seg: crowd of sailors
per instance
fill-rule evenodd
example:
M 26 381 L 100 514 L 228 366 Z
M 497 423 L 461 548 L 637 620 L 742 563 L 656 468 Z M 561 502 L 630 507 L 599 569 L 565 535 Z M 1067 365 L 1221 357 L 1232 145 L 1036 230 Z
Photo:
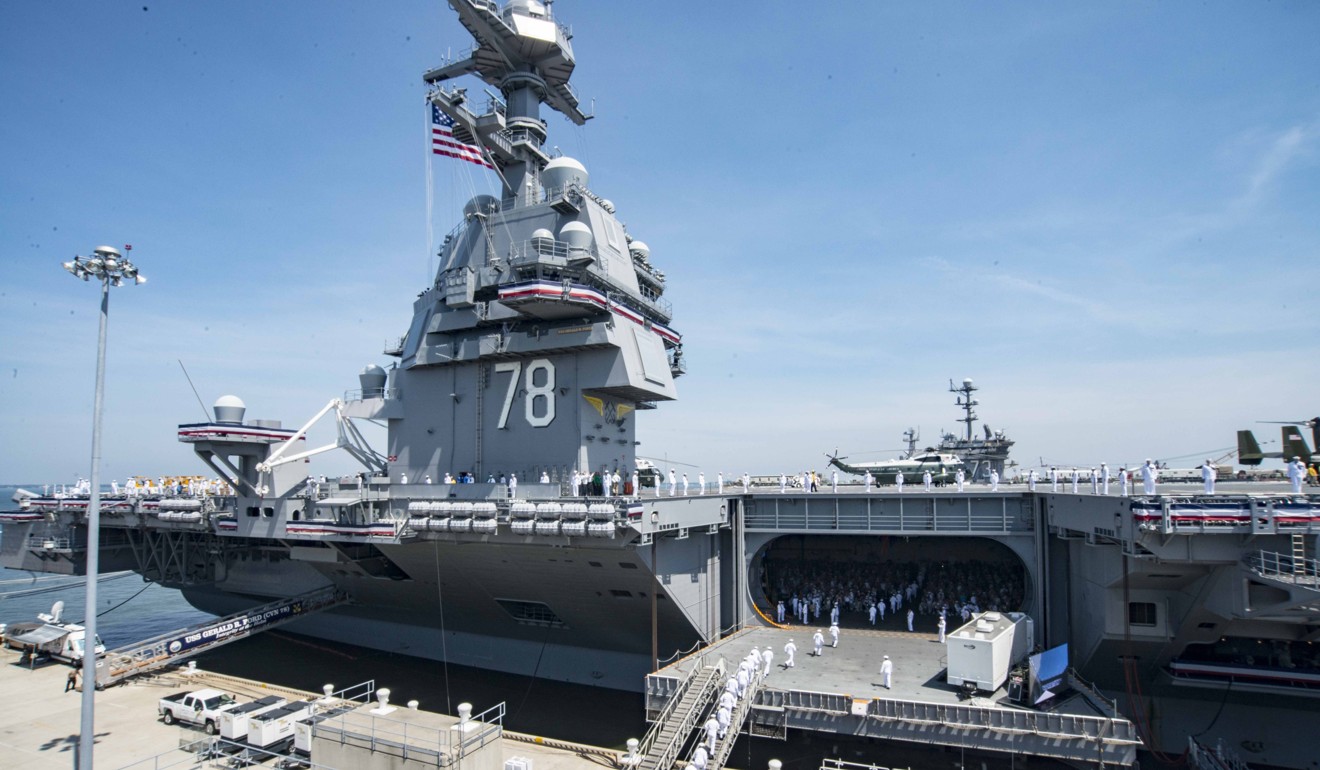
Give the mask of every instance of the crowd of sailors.
M 765 562 L 767 593 L 774 607 L 775 619 L 779 624 L 822 625 L 827 618 L 831 626 L 895 626 L 913 631 L 920 615 L 922 624 L 951 616 L 965 622 L 981 611 L 1013 611 L 1021 609 L 1025 596 L 1024 575 L 1020 564 L 973 560 L 938 564 L 927 560 L 900 562 L 871 562 L 820 560 L 804 561 L 769 558 Z

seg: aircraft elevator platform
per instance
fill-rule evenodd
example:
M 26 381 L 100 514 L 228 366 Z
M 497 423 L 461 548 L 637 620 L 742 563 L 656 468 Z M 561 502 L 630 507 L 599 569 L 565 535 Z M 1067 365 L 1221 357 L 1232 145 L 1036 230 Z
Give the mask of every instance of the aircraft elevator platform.
M 1009 702 L 1004 688 L 989 696 L 960 700 L 959 689 L 944 683 L 945 649 L 933 634 L 844 629 L 837 648 L 830 647 L 828 638 L 820 658 L 811 655 L 813 625 L 785 629 L 765 628 L 748 629 L 646 676 L 645 696 L 648 721 L 658 720 L 691 675 L 722 666 L 721 670 L 734 669 L 753 647 L 774 652 L 771 671 L 758 688 L 750 688 L 751 704 L 744 720 L 733 725 L 753 734 L 785 737 L 790 729 L 1041 756 L 1078 762 L 1133 766 L 1140 743 L 1134 724 L 1118 714 L 1114 704 L 1075 681 L 1078 691 L 1051 711 L 1035 711 Z M 891 689 L 883 688 L 879 668 L 884 654 L 895 662 Z M 794 668 L 786 668 L 784 645 L 792 638 L 798 647 Z M 707 717 L 700 715 L 693 720 L 698 725 Z

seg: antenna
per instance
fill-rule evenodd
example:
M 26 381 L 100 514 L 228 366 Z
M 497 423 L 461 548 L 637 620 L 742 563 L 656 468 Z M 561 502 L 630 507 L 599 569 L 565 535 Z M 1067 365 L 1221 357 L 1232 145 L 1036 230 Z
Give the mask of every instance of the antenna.
M 949 391 L 960 395 L 956 399 L 956 404 L 964 410 L 965 416 L 957 421 L 965 423 L 965 440 L 969 442 L 973 440 L 973 426 L 978 417 L 972 409 L 980 403 L 972 398 L 972 393 L 978 389 L 970 378 L 964 378 L 961 385 L 956 388 L 950 378 Z
M 209 423 L 213 418 L 206 408 L 191 379 L 186 369 L 182 363 L 181 359 L 176 359 L 178 362 L 204 414 L 204 419 Z

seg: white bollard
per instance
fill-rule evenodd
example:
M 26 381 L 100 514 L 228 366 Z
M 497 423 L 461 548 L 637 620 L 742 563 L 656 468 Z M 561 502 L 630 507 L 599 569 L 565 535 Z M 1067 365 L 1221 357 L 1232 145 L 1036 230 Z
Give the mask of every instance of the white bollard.
M 407 706 L 409 710 L 415 711 L 419 711 L 419 701 L 415 699 L 408 701 Z
M 464 702 L 459 704 L 457 708 L 459 719 L 459 723 L 453 726 L 453 729 L 463 733 L 469 732 L 477 727 L 471 718 L 473 708 L 471 703 Z
M 390 690 L 387 688 L 381 688 L 376 691 L 379 706 L 375 709 L 371 710 L 371 713 L 382 715 L 393 712 L 396 708 L 389 705 Z
M 775 759 L 771 759 L 768 764 L 769 770 L 782 770 L 782 761 Z

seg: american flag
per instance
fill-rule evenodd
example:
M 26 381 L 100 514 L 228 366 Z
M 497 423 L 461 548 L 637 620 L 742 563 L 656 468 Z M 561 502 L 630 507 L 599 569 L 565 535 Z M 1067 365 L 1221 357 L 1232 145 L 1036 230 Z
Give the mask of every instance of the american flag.
M 466 144 L 456 140 L 453 134 L 454 121 L 451 117 L 445 114 L 436 105 L 431 105 L 431 118 L 432 150 L 434 154 L 463 160 L 489 168 L 494 168 L 483 155 L 479 146 Z

